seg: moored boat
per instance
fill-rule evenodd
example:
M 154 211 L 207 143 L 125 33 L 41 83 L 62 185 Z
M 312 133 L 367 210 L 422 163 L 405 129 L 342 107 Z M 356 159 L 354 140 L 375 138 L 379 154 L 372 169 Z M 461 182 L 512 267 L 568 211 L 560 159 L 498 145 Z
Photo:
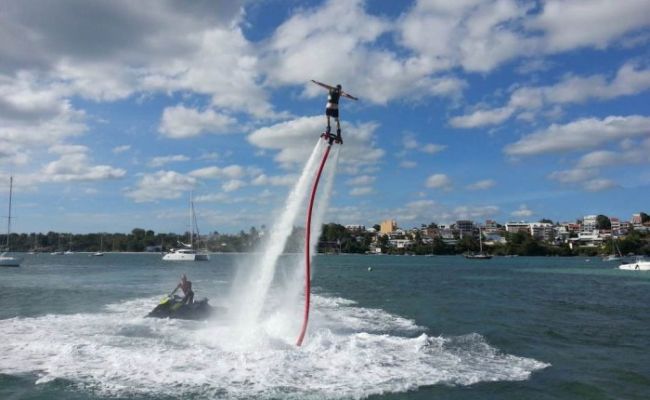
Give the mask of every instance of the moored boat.
M 645 259 L 642 257 L 638 257 L 634 262 L 622 264 L 617 268 L 624 270 L 633 270 L 646 271 L 650 270 L 650 260 Z

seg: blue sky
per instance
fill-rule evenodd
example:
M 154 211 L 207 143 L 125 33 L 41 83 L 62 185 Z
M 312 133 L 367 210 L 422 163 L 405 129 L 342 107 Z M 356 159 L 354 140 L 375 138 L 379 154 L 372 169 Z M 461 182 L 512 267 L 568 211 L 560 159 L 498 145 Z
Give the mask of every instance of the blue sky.
M 455 1 L 427 0 L 404 2 L 346 0 L 314 1 L 207 1 L 190 3 L 170 1 L 77 1 L 40 2 L 8 0 L 0 10 L 0 180 L 15 176 L 14 231 L 126 232 L 138 227 L 174 233 L 185 230 L 189 191 L 194 191 L 201 230 L 231 232 L 271 223 L 324 127 L 325 92 L 309 80 L 340 84 L 360 101 L 342 100 L 343 147 L 327 221 L 371 225 L 389 218 L 406 228 L 434 221 L 440 223 L 461 219 L 510 221 L 548 218 L 567 222 L 596 212 L 628 220 L 633 212 L 650 211 L 650 2 L 643 0 Z M 6 209 L 8 183 L 4 185 L 0 205 Z

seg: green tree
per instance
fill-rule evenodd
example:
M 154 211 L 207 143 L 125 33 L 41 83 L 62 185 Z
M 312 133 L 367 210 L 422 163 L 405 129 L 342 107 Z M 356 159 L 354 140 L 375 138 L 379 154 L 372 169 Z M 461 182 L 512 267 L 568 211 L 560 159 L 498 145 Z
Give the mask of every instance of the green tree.
M 609 218 L 607 216 L 600 214 L 601 215 L 597 215 L 596 222 L 596 227 L 599 229 L 607 230 L 611 229 L 611 222 Z
M 650 221 L 650 216 L 644 212 L 641 212 L 640 215 L 642 224 Z

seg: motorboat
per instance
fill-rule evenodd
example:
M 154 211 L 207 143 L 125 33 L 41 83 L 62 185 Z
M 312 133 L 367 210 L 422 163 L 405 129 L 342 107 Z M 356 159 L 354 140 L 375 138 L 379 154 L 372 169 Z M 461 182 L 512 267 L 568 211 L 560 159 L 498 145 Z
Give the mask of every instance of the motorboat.
M 642 257 L 637 257 L 637 259 L 633 262 L 621 264 L 618 268 L 622 270 L 633 270 L 646 271 L 650 270 L 650 260 L 645 259 Z

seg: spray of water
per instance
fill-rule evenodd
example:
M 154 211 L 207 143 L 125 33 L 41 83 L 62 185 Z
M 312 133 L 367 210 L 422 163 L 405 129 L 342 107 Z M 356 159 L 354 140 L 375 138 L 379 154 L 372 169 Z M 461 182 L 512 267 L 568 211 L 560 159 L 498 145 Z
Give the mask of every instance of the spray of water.
M 319 140 L 307 162 L 299 179 L 290 193 L 283 211 L 273 224 L 264 241 L 260 252 L 247 258 L 245 266 L 239 269 L 247 276 L 238 276 L 233 287 L 230 303 L 236 308 L 234 315 L 238 332 L 252 334 L 256 331 L 259 317 L 267 300 L 268 293 L 273 280 L 278 262 L 287 242 L 307 194 L 307 190 L 323 148 L 324 142 Z
M 304 282 L 305 276 L 304 253 L 287 261 L 286 275 L 280 284 L 281 288 L 278 292 L 278 307 L 272 318 L 267 321 L 267 330 L 280 337 L 285 337 L 292 341 L 298 333 L 301 325 L 304 303 Z M 332 191 L 336 171 L 339 157 L 339 147 L 335 146 L 330 154 L 331 158 L 325 168 L 321 186 L 318 193 L 312 216 L 310 248 L 310 254 L 313 261 L 321 231 L 322 225 Z M 312 315 L 310 324 L 314 327 L 318 326 L 317 315 Z M 299 247 L 304 249 L 304 240 Z

